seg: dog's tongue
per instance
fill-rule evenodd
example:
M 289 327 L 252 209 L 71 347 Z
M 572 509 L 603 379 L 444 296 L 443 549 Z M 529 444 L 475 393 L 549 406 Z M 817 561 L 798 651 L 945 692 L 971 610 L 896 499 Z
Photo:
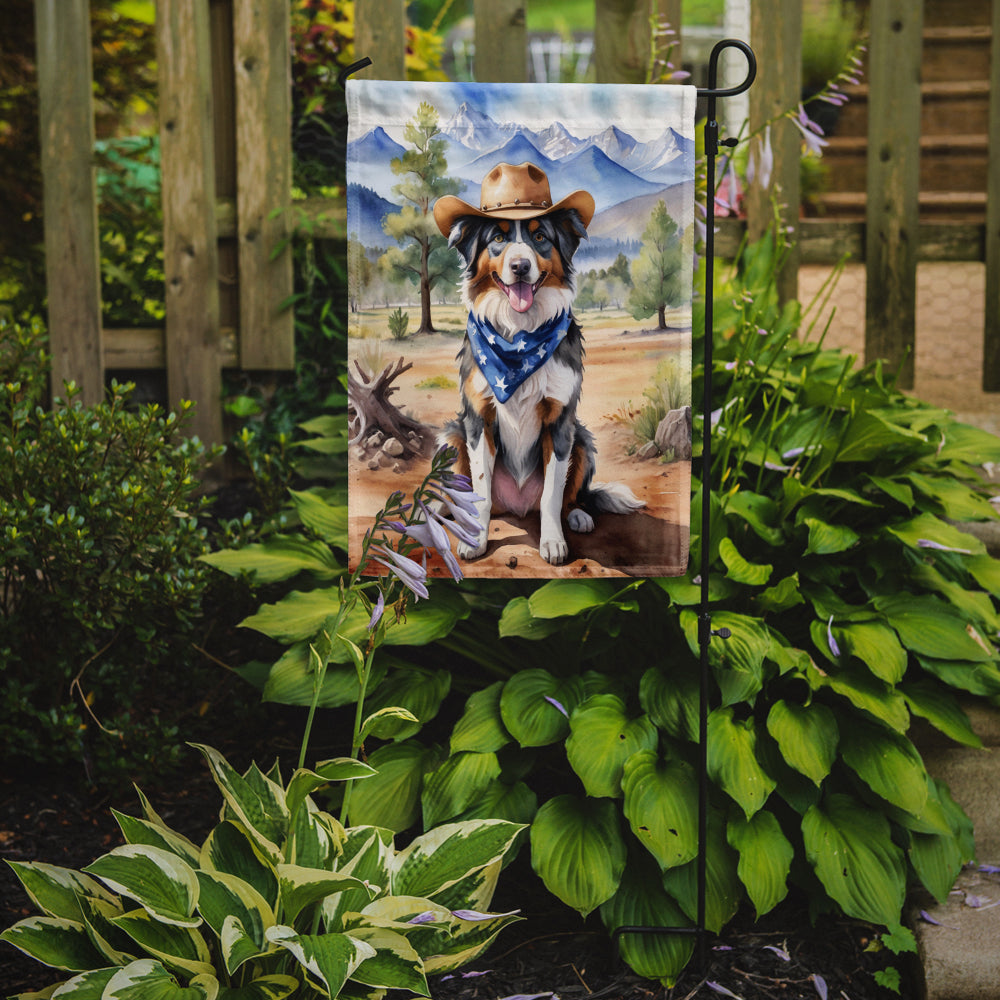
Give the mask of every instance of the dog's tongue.
M 531 307 L 533 300 L 533 291 L 531 283 L 523 281 L 519 281 L 506 286 L 506 290 L 512 308 L 519 312 L 523 312 L 527 310 Z

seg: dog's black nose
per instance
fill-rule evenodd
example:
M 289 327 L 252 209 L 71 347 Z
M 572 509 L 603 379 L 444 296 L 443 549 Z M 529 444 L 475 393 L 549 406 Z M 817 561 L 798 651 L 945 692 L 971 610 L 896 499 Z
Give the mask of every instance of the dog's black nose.
M 531 268 L 531 262 L 526 258 L 515 258 L 510 265 L 511 270 L 515 277 L 522 279 L 526 277 L 529 273 Z

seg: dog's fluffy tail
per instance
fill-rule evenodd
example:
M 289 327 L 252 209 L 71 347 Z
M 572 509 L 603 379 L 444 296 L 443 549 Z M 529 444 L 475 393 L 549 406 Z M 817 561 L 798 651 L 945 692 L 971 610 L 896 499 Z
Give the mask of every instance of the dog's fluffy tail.
M 645 507 L 645 503 L 636 497 L 630 488 L 625 484 L 618 482 L 604 483 L 595 481 L 590 483 L 586 499 L 586 505 L 598 512 L 603 512 L 624 514 L 631 513 Z

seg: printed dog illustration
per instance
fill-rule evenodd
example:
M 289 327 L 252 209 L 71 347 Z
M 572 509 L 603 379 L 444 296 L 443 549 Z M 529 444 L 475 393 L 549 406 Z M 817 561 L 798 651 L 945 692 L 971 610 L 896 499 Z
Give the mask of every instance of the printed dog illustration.
M 484 499 L 478 506 L 481 527 L 476 547 L 459 543 L 459 556 L 474 560 L 486 551 L 491 515 L 509 512 L 521 518 L 534 509 L 540 513 L 540 555 L 552 565 L 564 564 L 569 555 L 562 522 L 575 532 L 593 531 L 593 515 L 600 512 L 630 513 L 644 506 L 626 485 L 594 482 L 596 452 L 593 437 L 577 417 L 583 377 L 584 338 L 573 316 L 574 284 L 572 259 L 594 215 L 595 203 L 589 192 L 578 190 L 553 204 L 547 174 L 532 163 L 500 163 L 482 181 L 479 208 L 450 195 L 438 199 L 433 210 L 437 225 L 464 261 L 463 301 L 468 311 L 466 338 L 460 351 L 461 412 L 446 427 L 441 438 L 459 450 L 458 470 L 471 476 L 474 490 Z

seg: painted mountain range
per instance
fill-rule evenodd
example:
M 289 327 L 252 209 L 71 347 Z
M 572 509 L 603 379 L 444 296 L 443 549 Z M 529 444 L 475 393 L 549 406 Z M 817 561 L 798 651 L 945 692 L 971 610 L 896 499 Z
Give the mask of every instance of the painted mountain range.
M 554 201 L 580 188 L 589 191 L 595 199 L 596 213 L 592 225 L 588 259 L 604 257 L 599 244 L 607 243 L 608 262 L 614 259 L 619 243 L 640 240 L 650 209 L 662 197 L 682 228 L 691 222 L 690 193 L 682 197 L 693 171 L 694 142 L 669 127 L 652 140 L 641 142 L 617 125 L 610 125 L 585 137 L 576 136 L 558 120 L 540 132 L 509 122 L 499 122 L 465 102 L 440 127 L 447 144 L 446 153 L 449 175 L 464 184 L 458 196 L 473 204 L 478 203 L 482 179 L 497 162 L 533 162 L 547 173 Z M 392 172 L 390 161 L 401 156 L 406 147 L 396 141 L 379 125 L 348 145 L 348 163 L 356 164 L 350 175 L 364 180 L 349 186 L 350 228 L 366 246 L 385 246 L 389 241 L 382 231 L 381 221 L 385 214 L 397 210 L 403 200 L 392 191 L 402 178 Z

